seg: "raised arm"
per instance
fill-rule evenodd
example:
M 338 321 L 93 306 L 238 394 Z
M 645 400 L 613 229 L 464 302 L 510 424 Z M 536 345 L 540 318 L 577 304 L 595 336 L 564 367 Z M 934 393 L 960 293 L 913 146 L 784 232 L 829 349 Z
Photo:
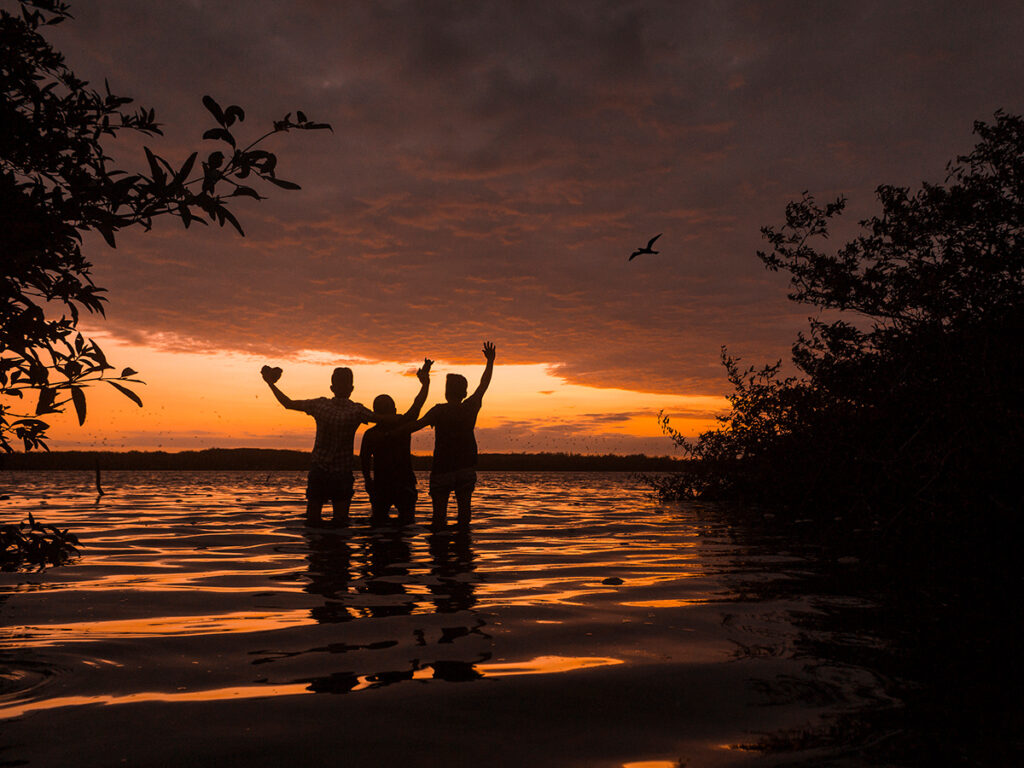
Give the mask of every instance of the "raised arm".
M 433 361 L 425 357 L 423 366 L 417 372 L 417 377 L 421 383 L 421 387 L 409 410 L 403 415 L 402 419 L 415 419 L 419 414 L 425 402 L 428 395 L 430 379 L 429 374 Z
M 481 399 L 489 386 L 492 377 L 494 362 L 496 354 L 496 347 L 491 341 L 485 341 L 483 347 L 483 353 L 487 362 L 478 387 L 471 397 Z
M 277 387 L 276 383 L 280 378 L 282 371 L 280 368 L 272 368 L 268 366 L 263 366 L 261 373 L 262 377 L 269 387 L 281 405 L 288 409 L 296 410 L 300 410 L 299 406 L 293 400 L 289 398 Z

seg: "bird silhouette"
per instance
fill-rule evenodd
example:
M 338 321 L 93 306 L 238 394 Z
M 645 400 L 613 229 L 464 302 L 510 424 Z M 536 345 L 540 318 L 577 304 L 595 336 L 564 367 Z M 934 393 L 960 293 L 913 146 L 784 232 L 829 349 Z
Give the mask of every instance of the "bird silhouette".
M 645 247 L 636 250 L 629 256 L 629 261 L 631 261 L 637 256 L 641 254 L 657 254 L 660 252 L 652 250 L 652 247 L 655 242 L 664 233 L 660 233 L 650 239 Z

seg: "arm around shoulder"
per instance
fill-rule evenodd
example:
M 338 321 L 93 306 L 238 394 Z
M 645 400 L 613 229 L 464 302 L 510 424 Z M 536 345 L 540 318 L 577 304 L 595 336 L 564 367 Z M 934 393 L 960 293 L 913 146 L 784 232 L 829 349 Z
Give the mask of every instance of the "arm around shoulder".
M 412 433 L 434 424 L 434 416 L 438 406 L 433 406 L 422 418 L 399 425 L 393 429 L 393 433 L 398 434 L 403 434 Z

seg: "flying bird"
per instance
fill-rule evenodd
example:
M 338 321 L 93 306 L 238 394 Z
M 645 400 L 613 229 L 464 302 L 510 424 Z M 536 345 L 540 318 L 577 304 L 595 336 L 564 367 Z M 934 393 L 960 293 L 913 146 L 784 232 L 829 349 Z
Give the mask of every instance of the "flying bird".
M 664 233 L 660 233 L 650 239 L 645 247 L 636 250 L 629 256 L 629 261 L 631 261 L 637 256 L 641 254 L 657 254 L 660 252 L 652 250 L 652 247 L 655 242 Z

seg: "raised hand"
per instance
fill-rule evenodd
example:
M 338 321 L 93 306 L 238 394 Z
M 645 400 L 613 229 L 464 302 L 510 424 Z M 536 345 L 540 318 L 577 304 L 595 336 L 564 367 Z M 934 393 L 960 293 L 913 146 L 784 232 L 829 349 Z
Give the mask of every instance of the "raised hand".
M 494 344 L 489 341 L 485 341 L 483 345 L 483 353 L 487 361 L 493 363 L 496 355 L 496 348 Z
M 264 365 L 261 370 L 262 378 L 269 384 L 274 384 L 281 378 L 283 371 L 280 367 L 272 367 Z
M 434 361 L 427 358 L 424 358 L 423 366 L 417 371 L 416 376 L 421 383 L 425 383 L 429 382 L 429 373 Z

